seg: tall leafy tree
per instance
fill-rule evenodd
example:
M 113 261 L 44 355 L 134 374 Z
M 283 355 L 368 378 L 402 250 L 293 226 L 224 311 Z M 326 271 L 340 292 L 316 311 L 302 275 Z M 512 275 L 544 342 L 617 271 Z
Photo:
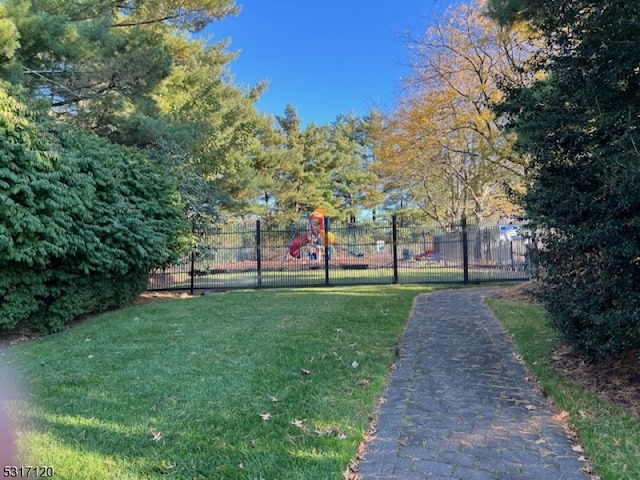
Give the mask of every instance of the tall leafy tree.
M 6 17 L 16 28 L 17 45 L 9 61 L 3 63 L 0 73 L 6 80 L 24 85 L 42 97 L 49 98 L 56 114 L 77 125 L 119 143 L 144 147 L 152 145 L 161 135 L 170 135 L 171 129 L 160 121 L 159 111 L 151 96 L 160 83 L 168 77 L 183 51 L 184 42 L 175 42 L 176 37 L 201 30 L 207 23 L 237 11 L 232 0 L 163 0 L 155 2 L 135 1 L 116 3 L 97 0 L 82 2 L 61 2 L 57 0 L 6 0 Z M 233 57 L 223 53 L 222 48 L 212 47 L 218 54 L 217 64 L 228 62 Z
M 148 92 L 169 72 L 173 56 L 164 41 L 167 35 L 181 31 L 198 32 L 212 21 L 238 11 L 231 0 L 175 0 L 111 2 L 92 0 L 85 2 L 61 2 L 57 0 L 5 0 L 7 16 L 17 28 L 19 45 L 12 63 L 4 68 L 15 80 L 19 78 L 30 88 L 36 88 L 51 96 L 54 106 L 65 107 L 66 111 L 76 114 L 87 108 L 83 104 L 101 101 L 102 109 L 111 104 L 132 101 Z
M 583 1 L 542 0 L 534 2 L 510 0 L 492 0 L 491 5 L 494 16 L 504 22 L 529 22 L 546 39 L 546 47 L 539 55 L 532 57 L 524 67 L 538 79 L 531 86 L 506 85 L 507 97 L 500 110 L 518 136 L 517 149 L 531 158 L 527 179 L 528 183 L 524 203 L 528 215 L 544 242 L 544 248 L 538 252 L 538 260 L 543 269 L 543 297 L 553 324 L 579 349 L 595 357 L 640 347 L 640 294 L 637 287 L 640 281 L 640 200 L 637 194 L 640 183 L 640 48 L 638 3 L 623 0 Z
M 341 115 L 331 125 L 317 125 L 312 123 L 304 127 L 295 107 L 288 105 L 283 116 L 277 116 L 271 125 L 264 125 L 261 131 L 262 149 L 254 155 L 254 164 L 259 177 L 258 185 L 263 215 L 282 221 L 293 221 L 319 207 L 325 208 L 334 218 L 355 218 L 364 206 L 368 208 L 372 192 L 371 185 L 375 185 L 375 175 L 369 170 L 368 159 L 372 151 L 369 145 L 368 122 L 351 115 Z
M 3 63 L 7 61 L 12 60 L 19 45 L 17 28 L 13 19 L 9 15 L 6 5 L 0 3 L 0 63 Z
M 415 210 L 446 226 L 465 213 L 480 220 L 513 210 L 505 191 L 505 185 L 513 189 L 523 172 L 523 161 L 511 152 L 512 139 L 504 135 L 491 108 L 502 96 L 497 80 L 501 76 L 521 81 L 516 60 L 532 47 L 523 30 L 502 28 L 483 15 L 484 1 L 462 5 L 450 11 L 446 19 L 435 22 L 422 38 L 411 39 L 409 43 L 413 72 L 407 80 L 407 91 L 390 117 L 378 164 L 379 177 L 387 179 L 385 190 L 390 201 L 404 209 Z
M 120 144 L 150 150 L 156 158 L 170 158 L 182 183 L 182 191 L 189 214 L 217 215 L 241 209 L 249 195 L 252 173 L 245 151 L 255 142 L 254 130 L 260 121 L 254 103 L 264 88 L 262 84 L 246 89 L 235 86 L 227 66 L 236 55 L 228 52 L 225 42 L 209 45 L 190 36 L 212 21 L 238 12 L 232 0 L 163 0 L 155 2 L 136 1 L 116 3 L 99 0 L 66 3 L 55 0 L 8 0 L 0 17 L 15 27 L 15 36 L 7 34 L 5 58 L 0 73 L 13 82 L 27 86 L 39 97 L 49 99 L 56 115 L 68 122 Z
M 157 153 L 171 157 L 178 173 L 183 179 L 183 194 L 191 215 L 217 216 L 232 212 L 241 213 L 252 198 L 255 177 L 249 151 L 260 149 L 260 144 L 256 137 L 256 131 L 266 122 L 255 109 L 255 102 L 267 86 L 261 83 L 252 88 L 241 88 L 234 85 L 227 69 L 229 55 L 220 50 L 221 45 L 208 46 L 198 41 L 190 41 L 181 36 L 172 40 L 171 47 L 176 53 L 172 71 L 153 93 L 152 98 L 163 121 L 169 125 L 171 132 L 163 136 L 163 141 L 154 147 Z
M 285 110 L 284 115 L 276 117 L 279 134 L 279 151 L 273 173 L 276 179 L 274 201 L 274 211 L 283 215 L 294 218 L 312 211 L 318 207 L 331 207 L 331 186 L 330 175 L 333 161 L 329 145 L 330 139 L 330 129 L 326 126 L 319 126 L 313 123 L 304 128 L 295 108 L 289 104 Z
M 332 185 L 333 193 L 337 201 L 336 205 L 341 217 L 347 219 L 353 223 L 364 209 L 373 209 L 380 199 L 376 188 L 377 184 L 377 178 L 372 168 L 376 144 L 375 130 L 376 114 L 372 113 L 367 118 L 359 118 L 352 114 L 338 116 L 331 126 L 331 142 L 335 165 L 332 174 Z

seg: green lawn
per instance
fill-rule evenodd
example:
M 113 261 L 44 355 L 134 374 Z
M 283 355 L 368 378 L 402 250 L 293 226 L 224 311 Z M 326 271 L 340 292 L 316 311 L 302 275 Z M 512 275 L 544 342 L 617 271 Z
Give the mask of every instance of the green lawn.
M 540 306 L 490 300 L 488 303 L 502 323 L 512 335 L 528 367 L 535 373 L 543 389 L 549 393 L 559 409 L 569 413 L 568 419 L 577 429 L 581 443 L 596 472 L 605 480 L 640 480 L 640 417 L 626 410 L 608 404 L 584 389 L 575 385 L 553 367 L 549 359 L 551 349 L 558 345 L 553 331 L 547 326 L 544 309 Z
M 353 459 L 379 399 L 414 297 L 433 288 L 425 286 L 372 286 L 312 289 L 237 291 L 185 300 L 171 300 L 123 309 L 98 316 L 62 333 L 0 351 L 0 359 L 21 382 L 22 398 L 9 404 L 20 424 L 19 439 L 23 465 L 52 465 L 59 479 L 219 479 L 339 479 Z M 640 418 L 608 404 L 571 383 L 550 365 L 547 354 L 556 343 L 553 332 L 546 327 L 541 307 L 490 300 L 490 306 L 512 334 L 524 358 L 560 409 L 567 411 L 596 470 L 606 480 L 635 480 L 640 478 Z
M 20 380 L 24 399 L 11 404 L 13 414 L 20 422 L 19 440 L 23 464 L 55 466 L 56 478 L 73 480 L 84 479 L 220 478 L 225 479 L 338 479 L 353 460 L 381 393 L 415 295 L 431 290 L 426 286 L 383 286 L 259 291 L 239 291 L 183 300 L 170 300 L 106 313 L 58 334 L 0 351 L 1 359 Z

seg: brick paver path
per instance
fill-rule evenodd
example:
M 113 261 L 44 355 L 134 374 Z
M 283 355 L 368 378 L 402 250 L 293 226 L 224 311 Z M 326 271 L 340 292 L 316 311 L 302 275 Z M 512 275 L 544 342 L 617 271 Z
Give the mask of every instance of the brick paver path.
M 368 445 L 359 468 L 359 476 L 365 480 L 389 479 L 410 480 L 587 480 L 587 475 L 580 470 L 583 466 L 553 416 L 557 414 L 535 386 L 528 382 L 526 368 L 518 361 L 514 346 L 501 326 L 484 304 L 483 296 L 488 290 L 474 288 L 443 291 L 422 296 L 417 299 L 402 342 L 396 369 L 392 371 L 378 419 L 375 439 Z

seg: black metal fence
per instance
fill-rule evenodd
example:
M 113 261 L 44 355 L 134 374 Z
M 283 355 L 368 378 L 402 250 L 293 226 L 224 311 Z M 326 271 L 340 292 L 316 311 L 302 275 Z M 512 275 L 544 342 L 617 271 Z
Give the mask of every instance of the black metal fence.
M 531 277 L 528 253 L 531 241 L 521 233 L 519 225 L 467 225 L 465 219 L 448 229 L 428 225 L 418 226 L 403 226 L 396 221 L 357 225 L 332 223 L 327 219 L 321 229 L 309 217 L 286 229 L 265 229 L 258 220 L 254 225 L 224 225 L 197 232 L 198 246 L 179 263 L 163 270 L 150 272 L 149 290 L 243 289 L 250 288 L 301 287 L 340 285 L 441 283 L 473 283 L 499 281 L 527 280 Z

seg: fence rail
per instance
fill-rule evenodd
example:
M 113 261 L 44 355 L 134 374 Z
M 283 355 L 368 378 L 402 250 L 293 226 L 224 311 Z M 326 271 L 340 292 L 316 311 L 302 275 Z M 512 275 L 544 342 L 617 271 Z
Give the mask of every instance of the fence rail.
M 296 287 L 339 285 L 442 283 L 475 283 L 497 281 L 528 280 L 530 269 L 528 254 L 530 240 L 521 235 L 517 225 L 497 225 L 468 226 L 463 218 L 459 225 L 444 229 L 428 225 L 407 227 L 399 225 L 395 218 L 390 222 L 360 225 L 331 223 L 327 217 L 326 228 L 318 229 L 305 219 L 286 229 L 265 229 L 258 220 L 253 227 L 228 225 L 197 233 L 198 246 L 179 263 L 163 270 L 156 270 L 150 273 L 148 290 L 170 290 L 229 289 Z

